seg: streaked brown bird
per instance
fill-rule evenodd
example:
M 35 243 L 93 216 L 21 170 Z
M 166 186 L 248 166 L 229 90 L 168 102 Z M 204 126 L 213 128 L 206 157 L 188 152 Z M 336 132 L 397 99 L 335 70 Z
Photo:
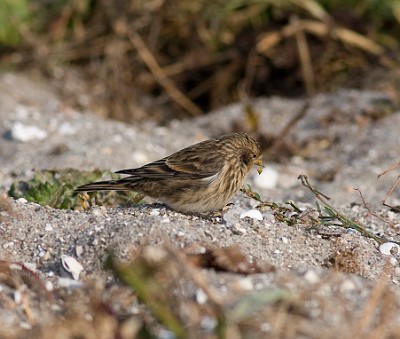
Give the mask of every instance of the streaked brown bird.
M 170 207 L 178 211 L 191 213 L 208 212 L 222 209 L 227 203 L 243 185 L 247 175 L 254 165 L 262 167 L 262 152 L 258 143 L 243 132 L 226 134 L 216 139 L 207 140 L 187 147 L 171 155 L 138 168 L 117 171 L 117 173 L 130 175 L 119 180 L 101 181 L 80 186 L 75 190 L 89 192 L 102 190 L 135 191 L 165 203 Z

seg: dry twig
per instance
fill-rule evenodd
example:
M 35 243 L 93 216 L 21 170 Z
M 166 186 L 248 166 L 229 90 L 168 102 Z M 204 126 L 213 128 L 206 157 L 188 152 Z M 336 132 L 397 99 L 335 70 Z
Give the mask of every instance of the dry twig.
M 167 76 L 163 70 L 157 62 L 154 56 L 148 48 L 142 39 L 136 31 L 132 31 L 129 36 L 130 41 L 135 47 L 140 57 L 147 66 L 159 83 L 165 90 L 169 96 L 183 108 L 193 116 L 198 116 L 203 114 L 202 110 L 196 105 L 186 96 L 181 92 Z
M 382 202 L 383 205 L 387 207 L 391 208 L 398 211 L 399 210 L 400 210 L 398 207 L 393 207 L 387 204 L 386 201 L 392 194 L 395 187 L 396 187 L 400 180 L 400 175 L 399 175 L 391 187 L 389 191 L 386 195 Z M 380 174 L 378 175 L 378 179 L 382 176 L 395 169 L 399 167 L 400 167 L 400 162 L 397 163 L 397 164 L 386 170 Z

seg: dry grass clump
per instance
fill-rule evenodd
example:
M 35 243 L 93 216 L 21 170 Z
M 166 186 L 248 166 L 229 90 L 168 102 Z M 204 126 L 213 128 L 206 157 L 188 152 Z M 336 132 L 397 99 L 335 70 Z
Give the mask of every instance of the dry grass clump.
M 30 24 L 20 24 L 19 31 L 28 50 L 20 47 L 18 55 L 5 53 L 3 60 L 10 63 L 16 62 L 38 67 L 57 81 L 57 86 L 69 103 L 93 109 L 106 116 L 127 121 L 150 118 L 165 122 L 175 117 L 197 116 L 238 99 L 245 100 L 249 96 L 280 94 L 289 95 L 309 94 L 343 85 L 356 85 L 362 74 L 370 71 L 370 65 L 393 65 L 393 60 L 386 56 L 385 50 L 398 48 L 393 37 L 399 31 L 395 6 L 390 4 L 378 8 L 350 3 L 324 2 L 324 7 L 315 0 L 232 2 L 204 0 L 198 1 L 121 1 L 111 2 L 103 0 L 93 1 L 77 1 L 33 2 L 29 10 L 33 18 Z M 26 17 L 26 13 L 21 11 L 20 18 Z

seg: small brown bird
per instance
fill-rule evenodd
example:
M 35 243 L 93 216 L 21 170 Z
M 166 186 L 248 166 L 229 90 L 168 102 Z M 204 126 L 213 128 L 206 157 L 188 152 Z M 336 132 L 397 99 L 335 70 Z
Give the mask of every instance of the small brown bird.
M 139 168 L 122 170 L 115 172 L 130 175 L 119 180 L 102 181 L 79 186 L 76 191 L 118 190 L 119 191 L 132 190 L 163 202 L 177 211 L 193 213 L 206 212 L 222 209 L 234 195 L 243 185 L 246 177 L 254 164 L 262 167 L 262 152 L 258 143 L 243 132 L 224 135 L 216 139 L 211 139 L 192 145 L 164 158 L 145 165 Z

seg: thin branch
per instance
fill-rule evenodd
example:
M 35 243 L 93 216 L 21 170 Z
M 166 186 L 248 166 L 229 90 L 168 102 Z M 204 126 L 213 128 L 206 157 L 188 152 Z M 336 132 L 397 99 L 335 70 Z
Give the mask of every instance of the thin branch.
M 369 231 L 363 226 L 349 219 L 344 215 L 338 211 L 332 206 L 328 202 L 329 198 L 311 186 L 306 175 L 300 175 L 299 178 L 301 181 L 302 185 L 309 189 L 324 206 L 329 216 L 338 219 L 342 225 L 338 225 L 345 228 L 352 228 L 356 230 L 365 236 L 372 238 L 380 244 L 391 241 L 395 243 L 400 244 L 400 242 L 393 241 L 377 235 Z

